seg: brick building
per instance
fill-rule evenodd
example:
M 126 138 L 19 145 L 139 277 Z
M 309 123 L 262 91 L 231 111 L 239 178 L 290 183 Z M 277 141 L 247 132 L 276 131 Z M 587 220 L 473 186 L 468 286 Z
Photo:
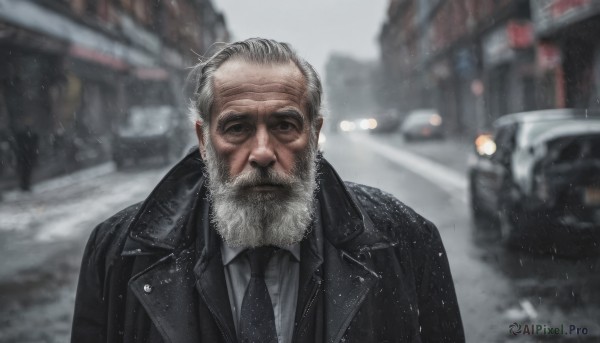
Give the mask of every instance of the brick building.
M 15 176 L 14 136 L 18 131 L 34 132 L 39 139 L 37 150 L 37 179 L 58 174 L 106 160 L 110 155 L 110 139 L 112 127 L 127 108 L 151 99 L 178 105 L 185 105 L 182 89 L 187 70 L 215 41 L 228 41 L 228 32 L 223 15 L 215 10 L 210 0 L 152 1 L 148 0 L 0 0 L 0 177 L 5 183 Z
M 386 87 L 388 103 L 405 112 L 413 108 L 426 107 L 437 107 L 446 120 L 448 130 L 454 133 L 472 135 L 489 127 L 492 121 L 504 114 L 535 109 L 569 107 L 593 107 L 598 95 L 598 85 L 600 81 L 600 57 L 598 45 L 593 38 L 600 33 L 600 2 L 588 0 L 390 0 L 388 15 L 380 33 L 381 63 L 387 71 Z

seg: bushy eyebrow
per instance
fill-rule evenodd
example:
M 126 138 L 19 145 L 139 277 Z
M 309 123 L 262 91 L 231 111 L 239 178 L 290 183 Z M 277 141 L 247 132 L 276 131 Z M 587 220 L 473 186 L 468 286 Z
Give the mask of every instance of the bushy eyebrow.
M 217 128 L 218 130 L 222 130 L 224 126 L 227 122 L 234 121 L 240 121 L 244 120 L 247 121 L 249 120 L 250 114 L 244 112 L 240 113 L 236 112 L 228 112 L 218 117 L 217 122 Z
M 281 119 L 289 118 L 298 121 L 303 127 L 305 119 L 303 115 L 301 113 L 294 109 L 282 109 L 284 110 L 279 110 L 271 114 L 276 118 Z

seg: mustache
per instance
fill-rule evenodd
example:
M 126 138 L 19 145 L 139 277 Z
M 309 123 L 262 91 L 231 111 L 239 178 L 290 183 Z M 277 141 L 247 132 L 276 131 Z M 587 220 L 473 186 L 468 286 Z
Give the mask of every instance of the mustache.
M 229 184 L 236 189 L 242 189 L 265 185 L 286 188 L 290 187 L 300 180 L 292 175 L 281 174 L 270 168 L 256 168 L 239 175 L 233 180 Z

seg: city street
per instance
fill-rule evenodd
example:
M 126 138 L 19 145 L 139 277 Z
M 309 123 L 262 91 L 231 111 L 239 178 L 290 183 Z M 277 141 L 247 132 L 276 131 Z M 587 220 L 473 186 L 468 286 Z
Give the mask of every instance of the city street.
M 380 188 L 392 194 L 435 224 L 441 233 L 449 258 L 468 342 L 530 342 L 541 341 L 600 342 L 600 257 L 570 258 L 506 250 L 498 244 L 492 234 L 478 234 L 470 216 L 466 173 L 469 148 L 468 143 L 455 140 L 406 143 L 398 136 L 330 133 L 323 152 L 343 179 Z M 33 194 L 7 193 L 0 205 L 0 342 L 68 342 L 80 259 L 87 237 L 95 225 L 125 206 L 144 199 L 168 169 L 148 160 L 139 166 L 116 171 L 112 164 L 103 165 L 68 178 L 52 180 L 34 186 Z M 571 325 L 584 330 L 587 334 L 552 336 L 511 336 L 509 326 L 514 323 L 563 327 L 567 332 Z

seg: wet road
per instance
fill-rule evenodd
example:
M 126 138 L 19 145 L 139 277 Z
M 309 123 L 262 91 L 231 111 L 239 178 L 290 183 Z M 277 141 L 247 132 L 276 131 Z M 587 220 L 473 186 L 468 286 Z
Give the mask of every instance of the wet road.
M 454 277 L 468 342 L 600 341 L 600 261 L 597 257 L 576 259 L 503 250 L 497 243 L 493 234 L 477 234 L 469 214 L 465 173 L 467 166 L 467 146 L 456 141 L 415 143 L 408 145 L 396 137 L 331 134 L 325 146 L 325 155 L 344 179 L 378 187 L 394 195 L 437 225 L 444 241 Z M 116 172 L 108 165 L 79 176 L 79 181 L 54 181 L 38 186 L 30 197 L 11 193 L 0 205 L 0 302 L 0 342 L 63 342 L 68 341 L 76 281 L 80 258 L 87 236 L 96 224 L 121 208 L 144 198 L 164 173 L 164 168 L 149 163 L 139 168 Z M 568 332 L 572 325 L 580 329 L 580 335 L 511 335 L 508 327 L 513 323 L 521 324 L 521 333 L 531 324 L 549 327 L 562 327 Z

